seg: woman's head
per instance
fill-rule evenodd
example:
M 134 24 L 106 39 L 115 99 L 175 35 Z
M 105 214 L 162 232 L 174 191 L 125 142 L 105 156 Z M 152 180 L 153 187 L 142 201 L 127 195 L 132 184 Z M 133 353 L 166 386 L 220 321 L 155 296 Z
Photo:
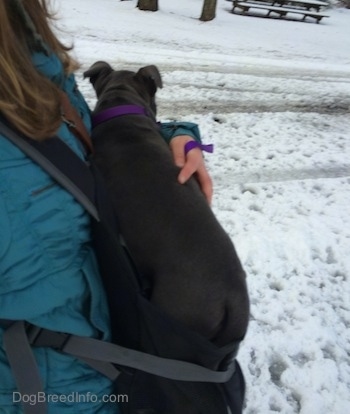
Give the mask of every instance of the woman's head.
M 60 102 L 57 85 L 55 85 L 36 70 L 32 63 L 31 55 L 35 52 L 54 53 L 59 57 L 67 74 L 76 68 L 75 62 L 68 55 L 69 48 L 65 47 L 57 38 L 50 27 L 53 17 L 49 9 L 49 4 L 47 0 L 0 0 L 0 111 L 11 123 L 28 136 L 37 139 L 41 139 L 53 135 L 61 123 Z

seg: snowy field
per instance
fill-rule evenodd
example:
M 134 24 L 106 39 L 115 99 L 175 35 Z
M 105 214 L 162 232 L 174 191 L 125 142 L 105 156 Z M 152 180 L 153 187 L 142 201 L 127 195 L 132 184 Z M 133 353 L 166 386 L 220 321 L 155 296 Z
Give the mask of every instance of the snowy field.
M 61 18 L 62 39 L 74 42 L 76 54 L 82 65 L 78 78 L 81 90 L 92 108 L 96 99 L 88 82 L 82 79 L 81 72 L 96 60 L 106 60 L 116 68 L 138 69 L 142 65 L 157 64 L 163 76 L 164 88 L 158 93 L 159 119 L 195 120 L 201 126 L 204 143 L 215 143 L 215 154 L 205 156 L 215 187 L 213 208 L 234 242 L 247 272 L 251 301 L 251 323 L 238 357 L 247 381 L 246 414 L 346 414 L 350 412 L 350 116 L 350 10 L 339 8 L 326 11 L 330 16 L 319 24 L 250 17 L 230 14 L 231 2 L 218 0 L 217 19 L 204 24 L 198 20 L 203 2 L 199 0 L 159 0 L 160 11 L 156 13 L 142 12 L 135 8 L 137 1 L 99 0 L 55 0 Z

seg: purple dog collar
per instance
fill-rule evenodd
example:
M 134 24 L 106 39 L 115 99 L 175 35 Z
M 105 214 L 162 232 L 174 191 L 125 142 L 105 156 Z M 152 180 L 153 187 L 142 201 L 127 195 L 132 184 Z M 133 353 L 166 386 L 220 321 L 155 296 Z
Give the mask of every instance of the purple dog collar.
M 119 105 L 121 106 L 116 106 L 103 111 L 97 114 L 92 116 L 92 128 L 94 128 L 98 125 L 113 118 L 126 115 L 142 115 L 149 116 L 147 110 L 143 107 L 136 105 Z M 213 144 L 204 145 L 196 141 L 189 141 L 184 148 L 185 156 L 190 151 L 195 148 L 199 148 L 203 151 L 211 153 L 213 152 L 214 148 Z
M 208 153 L 213 153 L 214 149 L 214 145 L 212 144 L 205 145 L 200 143 L 197 141 L 190 141 L 186 143 L 184 149 L 184 150 L 186 156 L 188 152 L 195 148 L 199 148 L 203 151 L 210 152 Z
M 137 105 L 119 105 L 121 106 L 116 106 L 103 111 L 97 114 L 92 116 L 92 126 L 93 128 L 102 123 L 113 118 L 125 115 L 143 115 L 148 116 L 149 114 L 145 108 Z

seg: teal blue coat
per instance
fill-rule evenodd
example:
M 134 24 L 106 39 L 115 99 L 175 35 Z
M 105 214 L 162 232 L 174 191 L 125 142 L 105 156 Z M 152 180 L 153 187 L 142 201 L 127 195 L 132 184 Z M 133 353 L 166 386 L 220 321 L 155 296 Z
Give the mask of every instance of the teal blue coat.
M 4 137 L 0 137 L 0 318 L 26 320 L 36 325 L 60 331 L 93 337 L 102 336 L 105 340 L 109 340 L 109 321 L 106 301 L 99 276 L 96 260 L 91 245 L 90 218 L 81 206 L 63 189 L 59 186 L 40 168 Z M 109 380 L 79 361 L 50 349 L 35 349 L 35 354 L 44 383 L 46 393 L 65 396 L 75 393 L 81 395 L 94 394 L 97 400 L 113 391 Z M 52 79 L 67 92 L 72 103 L 79 111 L 87 127 L 90 128 L 89 108 L 76 88 L 74 77 L 64 78 L 60 61 L 53 55 L 35 54 L 33 59 L 39 70 Z M 13 393 L 16 389 L 2 346 L 0 350 L 0 413 L 16 414 L 21 412 L 20 406 L 13 405 Z M 118 413 L 118 406 L 91 402 L 80 404 L 73 402 L 50 403 L 50 414 L 73 413 Z M 76 153 L 83 157 L 82 148 L 63 123 L 58 134 Z
M 63 189 L 58 185 L 40 168 L 4 137 L 0 136 L 0 318 L 28 321 L 38 326 L 89 337 L 101 337 L 106 340 L 110 338 L 109 321 L 106 299 L 101 283 L 95 255 L 91 245 L 90 218 L 83 208 Z M 61 401 L 49 404 L 49 414 L 91 413 L 114 414 L 119 412 L 117 405 L 100 402 L 102 396 L 112 394 L 112 384 L 108 379 L 77 360 L 48 348 L 34 349 L 34 351 L 47 394 L 56 396 Z M 59 85 L 68 95 L 71 102 L 80 113 L 86 126 L 90 129 L 90 110 L 76 87 L 74 76 L 64 77 L 61 62 L 55 56 L 38 53 L 33 56 L 33 61 L 40 71 Z M 19 404 L 14 404 L 13 398 L 16 387 L 2 345 L 2 331 L 0 327 L 0 413 L 17 414 L 22 412 Z M 80 144 L 63 123 L 58 134 L 80 157 L 84 156 Z M 167 123 L 165 137 L 168 141 L 173 136 L 186 133 L 186 125 L 172 128 Z M 78 404 L 78 397 L 82 400 L 89 401 Z M 72 402 L 72 394 L 76 395 L 76 400 Z

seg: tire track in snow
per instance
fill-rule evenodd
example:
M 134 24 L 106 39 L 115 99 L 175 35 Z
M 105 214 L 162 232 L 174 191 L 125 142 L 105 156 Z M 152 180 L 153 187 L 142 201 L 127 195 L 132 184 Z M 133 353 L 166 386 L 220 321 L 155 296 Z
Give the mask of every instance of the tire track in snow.
M 350 166 L 346 167 L 334 168 L 325 168 L 315 169 L 317 168 L 276 171 L 250 172 L 245 174 L 237 173 L 225 174 L 224 181 L 228 181 L 232 184 L 256 184 L 276 182 L 282 182 L 299 181 L 321 179 L 346 178 L 350 178 Z
M 268 103 L 257 103 L 256 101 L 236 102 L 218 103 L 189 101 L 180 103 L 172 102 L 162 102 L 158 112 L 160 117 L 168 116 L 171 114 L 170 118 L 173 119 L 190 114 L 195 114 L 202 115 L 210 113 L 214 113 L 218 115 L 238 112 L 243 113 L 274 112 L 300 112 L 326 114 L 345 114 L 350 112 L 350 97 L 349 99 L 349 103 L 344 103 L 338 104 L 335 100 L 334 102 L 321 104 L 283 103 L 274 102 Z
M 198 67 L 199 71 L 174 70 L 163 73 L 165 89 L 158 94 L 159 112 L 161 116 L 170 114 L 174 117 L 190 114 L 205 114 L 209 113 L 224 114 L 238 112 L 310 112 L 322 114 L 344 114 L 350 112 L 350 78 L 316 76 L 312 78 L 306 77 L 297 79 L 292 77 L 275 78 L 271 76 L 216 72 L 205 72 Z

